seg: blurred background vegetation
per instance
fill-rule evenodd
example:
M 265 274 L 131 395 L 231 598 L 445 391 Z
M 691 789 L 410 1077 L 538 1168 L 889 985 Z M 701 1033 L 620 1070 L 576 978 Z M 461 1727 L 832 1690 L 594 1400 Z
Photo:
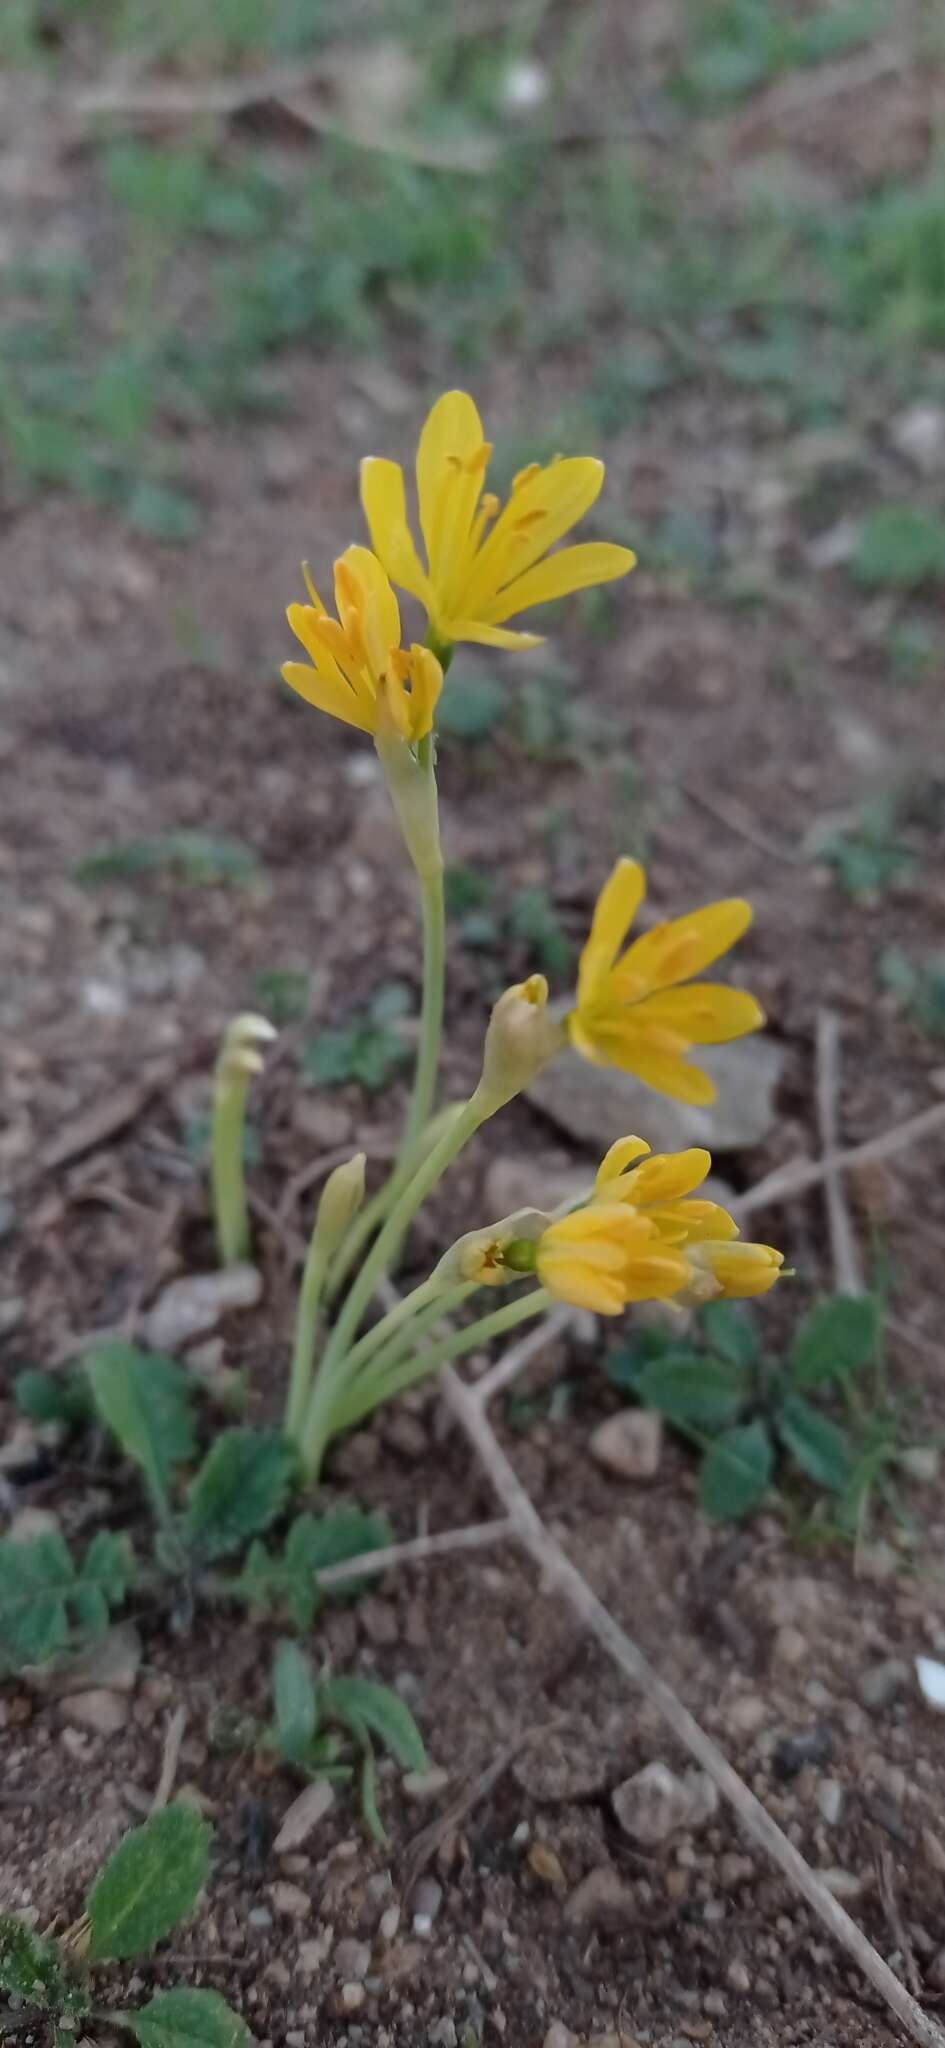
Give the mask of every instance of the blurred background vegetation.
M 597 448 L 662 395 L 697 385 L 710 404 L 742 398 L 765 437 L 836 431 L 835 464 L 810 471 L 814 525 L 829 524 L 839 476 L 863 498 L 848 571 L 860 586 L 913 590 L 945 579 L 945 506 L 932 476 L 905 495 L 858 468 L 864 444 L 920 390 L 928 402 L 945 393 L 945 169 L 930 81 L 945 53 L 945 17 L 935 0 L 637 0 L 559 5 L 550 0 L 212 0 L 2 0 L 0 39 L 8 152 L 28 126 L 34 167 L 38 132 L 68 162 L 69 204 L 44 213 L 40 178 L 33 234 L 11 229 L 0 244 L 5 311 L 0 349 L 0 416 L 6 500 L 56 485 L 121 511 L 135 527 L 172 542 L 197 530 L 201 504 L 187 463 L 194 428 L 293 412 L 286 351 L 363 362 L 365 376 L 404 375 L 427 396 L 447 381 L 483 382 L 513 356 L 523 392 L 536 368 L 546 372 L 540 417 L 522 416 L 522 446 L 503 446 L 503 467 L 563 445 Z M 696 509 L 662 514 L 648 540 L 649 563 L 696 581 L 718 568 L 713 534 Z M 932 659 L 922 620 L 898 650 L 906 667 Z M 815 136 L 801 159 L 785 144 L 784 126 L 812 118 Z

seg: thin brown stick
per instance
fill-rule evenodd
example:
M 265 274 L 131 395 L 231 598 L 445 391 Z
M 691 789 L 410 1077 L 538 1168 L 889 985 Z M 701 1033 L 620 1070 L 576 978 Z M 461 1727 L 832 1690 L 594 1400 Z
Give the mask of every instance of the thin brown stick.
M 823 1182 L 831 1168 L 844 1172 L 888 1157 L 945 1128 L 945 1103 L 940 1103 L 895 1126 L 883 1133 L 854 1147 L 835 1152 L 829 1166 L 824 1160 L 789 1162 L 774 1170 L 730 1205 L 739 1219 L 755 1210 L 792 1198 Z
M 842 1175 L 837 1168 L 839 1066 L 840 1025 L 836 1013 L 825 1008 L 818 1011 L 816 1026 L 816 1102 L 825 1171 L 824 1186 L 836 1292 L 846 1295 L 861 1295 L 864 1291 L 863 1275 Z
M 498 1391 L 513 1381 L 544 1345 L 567 1328 L 573 1320 L 573 1311 L 562 1305 L 553 1311 L 514 1345 L 480 1378 L 469 1387 L 470 1394 L 483 1406 Z
M 377 1574 L 393 1567 L 422 1563 L 451 1552 L 484 1548 L 508 1540 L 516 1534 L 515 1526 L 508 1517 L 453 1529 L 437 1534 L 422 1535 L 382 1549 L 367 1552 L 317 1571 L 314 1576 L 319 1586 L 334 1586 L 372 1573 Z
M 709 797 L 695 786 L 681 782 L 678 787 L 683 795 L 715 821 L 722 824 L 727 830 L 770 858 L 784 864 L 800 864 L 802 856 L 792 848 L 772 839 L 742 813 L 740 809 L 713 796 Z
M 523 1747 L 534 1738 L 537 1731 L 530 1730 L 516 1741 L 506 1746 L 487 1766 L 465 1785 L 446 1808 L 411 1840 L 406 1849 L 401 1879 L 401 1894 L 405 1899 L 447 1835 L 452 1834 L 475 1806 L 493 1790 Z
M 518 1537 L 541 1570 L 545 1582 L 556 1585 L 576 1615 L 610 1657 L 659 1712 L 670 1729 L 728 1800 L 745 1831 L 773 1860 L 922 2048 L 945 2048 L 945 2037 L 915 2001 L 846 1911 L 832 1895 L 676 1695 L 608 1612 L 544 1525 L 496 1439 L 483 1407 L 450 1366 L 440 1372 L 446 1400 L 477 1453 L 495 1490 L 515 1524 Z
M 181 1746 L 187 1722 L 187 1708 L 181 1703 L 169 1716 L 165 1737 L 160 1774 L 150 1807 L 150 1813 L 157 1813 L 167 1806 L 174 1786 L 179 1762 Z

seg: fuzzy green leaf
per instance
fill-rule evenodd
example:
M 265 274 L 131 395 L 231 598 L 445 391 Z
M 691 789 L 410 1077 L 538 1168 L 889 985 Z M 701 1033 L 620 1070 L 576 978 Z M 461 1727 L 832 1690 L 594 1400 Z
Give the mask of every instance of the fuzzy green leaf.
M 120 1604 L 134 1576 L 134 1557 L 129 1538 L 101 1530 L 91 1542 L 79 1574 L 60 1531 L 50 1530 L 26 1542 L 17 1542 L 9 1538 L 0 1541 L 0 1665 L 15 1669 L 42 1663 L 66 1647 L 73 1632 L 83 1637 L 99 1633 L 107 1626 L 110 1608 Z
M 701 1326 L 706 1343 L 712 1352 L 730 1364 L 747 1368 L 755 1363 L 760 1353 L 757 1330 L 748 1313 L 734 1302 L 720 1301 L 706 1306 L 702 1312 Z
M 7 1999 L 14 2010 L 26 2009 L 78 2016 L 87 2011 L 87 2001 L 81 1987 L 70 1978 L 63 1955 L 55 1942 L 37 1933 L 12 1916 L 0 1915 L 0 1995 Z
M 209 1874 L 212 1828 L 190 1808 L 179 1803 L 166 1808 L 126 1835 L 96 1879 L 85 1906 L 92 1926 L 88 1955 L 91 1962 L 127 1959 L 145 1955 L 192 1911 Z
M 63 1374 L 30 1369 L 25 1369 L 18 1374 L 13 1385 L 18 1411 L 38 1424 L 57 1422 L 71 1429 L 91 1415 L 91 1401 L 88 1387 L 81 1374 L 74 1372 Z
M 775 1418 L 775 1426 L 782 1442 L 801 1470 L 817 1485 L 839 1494 L 849 1485 L 853 1468 L 853 1459 L 849 1442 L 843 1431 L 800 1396 L 792 1396 L 782 1404 Z
M 247 2048 L 252 2038 L 243 2020 L 235 2014 L 218 1993 L 212 1990 L 181 1987 L 155 1994 L 145 2006 L 134 2012 L 122 2011 L 113 2013 L 110 2017 L 134 2035 L 143 2048 Z
M 711 1431 L 723 1428 L 735 1422 L 745 1403 L 746 1387 L 742 1374 L 734 1367 L 695 1353 L 671 1355 L 645 1365 L 636 1390 L 644 1406 L 659 1410 L 670 1422 Z
M 287 1439 L 279 1431 L 238 1427 L 223 1431 L 213 1445 L 190 1488 L 183 1532 L 185 1541 L 207 1556 L 218 1556 L 241 1546 L 245 1541 L 270 1525 L 283 1508 L 294 1473 L 295 1455 Z
M 750 1424 L 729 1429 L 713 1443 L 703 1462 L 700 1475 L 700 1495 L 703 1508 L 714 1519 L 740 1518 L 759 1504 L 767 1488 L 773 1468 L 773 1447 L 765 1424 L 758 1419 Z
M 791 1376 L 797 1386 L 808 1387 L 832 1380 L 840 1381 L 863 1366 L 874 1353 L 880 1331 L 880 1310 L 876 1297 L 838 1295 L 816 1306 L 798 1328 L 789 1358 Z
M 96 1348 L 85 1361 L 95 1405 L 101 1418 L 126 1453 L 143 1471 L 153 1497 L 165 1501 L 175 1466 L 193 1456 L 196 1435 L 191 1403 L 192 1389 L 187 1376 L 173 1360 L 161 1354 L 148 1354 L 121 1340 L 113 1340 Z
M 276 1741 L 281 1753 L 292 1761 L 302 1761 L 314 1737 L 319 1718 L 316 1690 L 308 1660 L 295 1641 L 284 1639 L 277 1645 L 273 1666 L 273 1689 Z
M 135 2036 L 143 2048 L 247 2048 L 253 2039 L 245 2023 L 216 1991 L 179 1987 L 166 1992 L 160 1992 L 136 2012 L 116 2012 L 111 2016 Z
M 375 1681 L 353 1677 L 333 1677 L 321 1681 L 316 1689 L 320 1717 L 330 1721 L 338 1721 L 350 1728 L 360 1741 L 364 1728 L 377 1738 L 404 1770 L 423 1770 L 427 1760 L 422 1738 L 413 1717 L 403 1700 L 389 1688 Z
M 354 1598 L 367 1579 L 369 1567 L 362 1577 L 323 1590 L 316 1584 L 316 1572 L 375 1550 L 382 1552 L 392 1539 L 386 1518 L 353 1508 L 338 1510 L 319 1518 L 307 1513 L 297 1516 L 288 1531 L 282 1556 L 273 1557 L 260 1541 L 252 1545 L 233 1591 L 252 1605 L 266 1608 L 276 1602 L 284 1606 L 294 1626 L 301 1632 L 309 1629 L 323 1597 Z

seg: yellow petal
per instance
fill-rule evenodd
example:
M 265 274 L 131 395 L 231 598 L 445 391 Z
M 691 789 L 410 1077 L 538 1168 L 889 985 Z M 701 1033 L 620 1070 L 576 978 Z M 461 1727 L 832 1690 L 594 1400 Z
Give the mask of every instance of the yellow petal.
M 775 1284 L 783 1264 L 783 1254 L 770 1246 L 748 1242 L 719 1243 L 714 1241 L 700 1244 L 694 1248 L 694 1263 L 712 1273 L 722 1293 L 729 1298 L 746 1298 L 765 1293 Z
M 690 1264 L 682 1254 L 665 1247 L 658 1252 L 648 1253 L 633 1261 L 626 1277 L 627 1301 L 639 1301 L 668 1298 L 682 1290 L 690 1279 Z
M 346 669 L 340 666 L 336 657 L 336 650 L 346 657 L 347 652 L 341 628 L 323 612 L 316 611 L 314 607 L 294 603 L 287 608 L 287 620 L 292 631 L 302 644 L 318 671 L 329 681 L 345 685 L 353 690 L 354 686 Z
M 348 684 L 341 680 L 335 681 L 302 663 L 288 662 L 282 665 L 281 674 L 288 685 L 308 702 L 330 715 L 365 732 L 373 732 L 375 727 L 374 707 L 368 705 L 365 698 L 354 693 Z
M 688 1195 L 705 1180 L 711 1168 L 711 1154 L 703 1148 L 691 1148 L 674 1154 L 652 1155 L 626 1177 L 626 1199 L 643 1208 L 652 1204 L 676 1201 Z
M 607 1018 L 590 1017 L 579 1010 L 568 1015 L 566 1023 L 571 1043 L 581 1055 L 598 1065 L 612 1066 L 634 1074 L 657 1092 L 696 1106 L 707 1106 L 716 1100 L 716 1086 L 707 1074 L 674 1054 L 655 1049 L 632 1019 L 639 1017 L 639 1010 L 625 1016 L 618 1012 Z
M 591 507 L 600 493 L 605 468 L 597 458 L 578 457 L 559 460 L 532 472 L 519 488 L 514 489 L 478 555 L 475 570 L 466 592 L 468 612 L 478 616 L 505 585 L 532 567 Z
M 577 1307 L 585 1308 L 597 1314 L 616 1315 L 622 1313 L 627 1299 L 625 1287 L 619 1275 L 597 1274 L 577 1259 L 555 1254 L 542 1260 L 539 1256 L 538 1276 L 542 1284 L 557 1298 Z
M 595 1185 L 598 1190 L 624 1174 L 629 1166 L 649 1152 L 650 1148 L 646 1141 L 634 1136 L 627 1136 L 615 1142 L 606 1153 L 597 1172 Z
M 755 998 L 748 993 L 719 984 L 697 982 L 646 997 L 634 1010 L 634 1016 L 645 1028 L 676 1033 L 689 1044 L 709 1044 L 727 1042 L 762 1027 L 765 1022 L 764 1014 Z
M 672 921 L 659 924 L 636 940 L 620 964 L 621 980 L 628 984 L 627 1000 L 636 999 L 629 991 L 629 984 L 636 984 L 636 996 L 651 990 L 666 988 L 697 974 L 734 944 L 752 922 L 752 910 L 748 903 L 739 899 L 725 899 Z
M 338 615 L 347 632 L 352 607 L 360 614 L 372 671 L 378 676 L 386 666 L 389 653 L 400 645 L 400 616 L 398 603 L 387 574 L 375 554 L 362 546 L 350 545 L 335 563 L 335 585 Z
M 467 530 L 482 486 L 482 474 L 471 473 L 468 467 L 485 444 L 482 423 L 473 399 L 466 393 L 455 389 L 442 395 L 434 404 L 422 428 L 417 452 L 416 473 L 421 527 L 426 548 L 431 582 L 438 587 L 443 581 L 449 567 L 445 544 L 458 522 L 456 514 L 470 500 Z
M 600 584 L 626 574 L 636 566 L 636 556 L 631 550 L 609 543 L 595 542 L 577 545 L 548 556 L 506 585 L 496 597 L 484 606 L 484 616 L 493 622 L 500 622 L 527 608 L 548 602 L 578 590 Z
M 622 857 L 617 861 L 597 900 L 588 939 L 581 956 L 578 977 L 578 1007 L 582 1007 L 603 976 L 611 969 L 645 893 L 645 872 L 638 862 Z
M 404 474 L 400 464 L 384 459 L 369 457 L 361 463 L 361 500 L 370 535 L 372 548 L 392 581 L 416 597 L 429 608 L 430 591 L 428 579 L 419 558 L 408 522 Z
M 727 1241 L 738 1237 L 738 1226 L 728 1212 L 715 1202 L 700 1198 L 651 1207 L 647 1212 L 661 1236 L 668 1235 L 674 1243 L 695 1242 L 702 1240 Z
M 445 637 L 450 643 L 462 641 L 489 646 L 509 651 L 528 649 L 543 644 L 543 636 L 512 630 L 480 620 L 443 618 L 442 627 Z

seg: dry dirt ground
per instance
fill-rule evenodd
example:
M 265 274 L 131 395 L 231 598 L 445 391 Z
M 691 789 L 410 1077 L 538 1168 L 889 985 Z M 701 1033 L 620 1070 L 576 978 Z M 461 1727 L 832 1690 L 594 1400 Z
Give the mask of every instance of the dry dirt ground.
M 371 1098 L 352 1085 L 321 1094 L 299 1076 L 303 1041 L 394 978 L 417 988 L 415 908 L 365 746 L 290 700 L 276 681 L 301 554 L 322 565 L 360 530 L 353 478 L 364 449 L 406 455 L 423 405 L 406 362 L 375 395 L 354 369 L 300 358 L 284 374 L 303 433 L 267 426 L 214 436 L 192 450 L 207 519 L 188 550 L 150 546 L 104 515 L 52 497 L 8 516 L 0 537 L 0 1164 L 0 1402 L 22 1366 L 59 1366 L 101 1329 L 132 1329 L 165 1280 L 211 1262 L 206 1186 L 186 1142 L 227 1016 L 259 1001 L 254 977 L 271 968 L 312 969 L 310 1017 L 286 1028 L 255 1103 L 261 1306 L 223 1325 L 223 1359 L 249 1375 L 253 1416 L 274 1418 L 291 1329 L 295 1256 L 310 1198 L 272 1225 L 288 1177 L 349 1140 L 381 1162 L 395 1142 L 403 1085 Z M 303 1849 L 279 1859 L 270 1843 L 297 1786 L 265 1756 L 220 1747 L 222 1710 L 264 1713 L 273 1630 L 204 1611 L 183 1639 L 153 1603 L 135 1612 L 145 1656 L 125 1727 L 108 1739 L 63 1723 L 56 1706 L 15 1680 L 0 1686 L 0 1905 L 67 1926 L 99 1861 L 155 1787 L 170 1709 L 188 1711 L 178 1782 L 198 1792 L 218 1831 L 213 1878 L 198 1916 L 140 1976 L 145 1987 L 181 1979 L 218 1986 L 273 2048 L 493 2043 L 539 2048 L 553 2024 L 614 2044 L 862 2048 L 896 2039 L 865 1987 L 724 1813 L 644 1854 L 618 1830 L 608 1794 L 648 1760 L 686 1760 L 513 1551 L 506 1548 L 389 1574 L 367 1598 L 319 1618 L 313 1654 L 392 1682 L 410 1703 L 449 1785 L 424 1807 L 381 1773 L 388 1849 L 372 1846 L 344 1792 Z M 840 1132 L 852 1145 L 936 1103 L 943 1089 L 942 1050 L 882 994 L 876 963 L 890 944 L 921 957 L 941 938 L 945 836 L 940 677 L 891 688 L 880 657 L 890 610 L 853 595 L 842 571 L 811 567 L 803 504 L 776 487 L 775 463 L 746 402 L 704 390 L 666 399 L 612 440 L 606 497 L 624 533 L 672 500 L 745 529 L 754 558 L 800 579 L 804 601 L 787 617 L 690 594 L 640 567 L 600 633 L 559 631 L 570 693 L 598 728 L 580 747 L 537 759 L 505 728 L 493 745 L 444 744 L 441 783 L 448 859 L 489 869 L 499 891 L 545 886 L 576 946 L 607 863 L 645 831 L 652 903 L 667 914 L 729 892 L 749 895 L 757 916 L 737 971 L 762 998 L 786 1058 L 775 1135 L 724 1165 L 738 1187 L 816 1142 L 813 1051 L 816 1009 L 828 1003 L 843 1023 Z M 933 2005 L 945 1994 L 945 1770 L 941 1727 L 906 1677 L 870 1684 L 887 1662 L 945 1650 L 941 1492 L 904 1483 L 908 1525 L 878 1513 L 862 1549 L 803 1545 L 789 1515 L 761 1514 L 733 1541 L 699 1515 L 689 1453 L 670 1442 L 654 1481 L 635 1485 L 599 1470 L 587 1450 L 592 1426 L 619 1404 L 601 1369 L 605 1340 L 538 1358 L 534 1386 L 573 1385 L 567 1414 L 541 1398 L 501 1434 L 537 1505 L 602 1596 L 876 1942 Z M 917 1442 L 941 1427 L 941 1149 L 938 1140 L 851 1182 L 860 1245 L 891 1274 L 890 1370 Z M 385 1508 L 401 1536 L 491 1515 L 489 1489 L 430 1391 L 383 1418 L 337 1457 L 322 1495 Z M 895 783 L 911 791 L 902 832 L 914 871 L 877 900 L 854 900 L 802 851 L 811 825 Z M 162 873 L 81 888 L 74 867 L 104 845 L 186 828 L 238 839 L 258 857 L 250 886 L 191 885 Z M 136 1524 L 131 1491 L 117 1467 L 48 1458 L 15 1482 L 12 1506 L 54 1511 L 67 1534 Z M 448 1183 L 436 1243 L 483 1216 L 489 1157 L 526 1150 L 540 1178 L 575 1157 L 549 1120 L 518 1107 Z M 784 1246 L 798 1278 L 765 1312 L 779 1336 L 833 1277 L 820 1195 L 755 1218 L 758 1234 Z M 482 958 L 453 939 L 447 1069 L 450 1092 L 471 1083 L 490 986 Z M 416 1931 L 417 1896 L 401 1896 L 412 1838 L 483 1770 L 506 1759 L 489 1792 L 444 1833 L 431 1867 L 432 1928 Z M 510 369 L 475 384 L 495 440 L 519 420 L 526 392 Z M 580 1881 L 603 1869 L 624 1881 L 617 1905 L 581 1905 Z M 815 1760 L 788 1774 L 784 1742 L 815 1732 Z M 529 390 L 530 415 L 561 404 L 566 378 Z M 503 671 L 511 697 L 532 671 L 510 656 Z M 508 947 L 507 976 L 531 963 Z

